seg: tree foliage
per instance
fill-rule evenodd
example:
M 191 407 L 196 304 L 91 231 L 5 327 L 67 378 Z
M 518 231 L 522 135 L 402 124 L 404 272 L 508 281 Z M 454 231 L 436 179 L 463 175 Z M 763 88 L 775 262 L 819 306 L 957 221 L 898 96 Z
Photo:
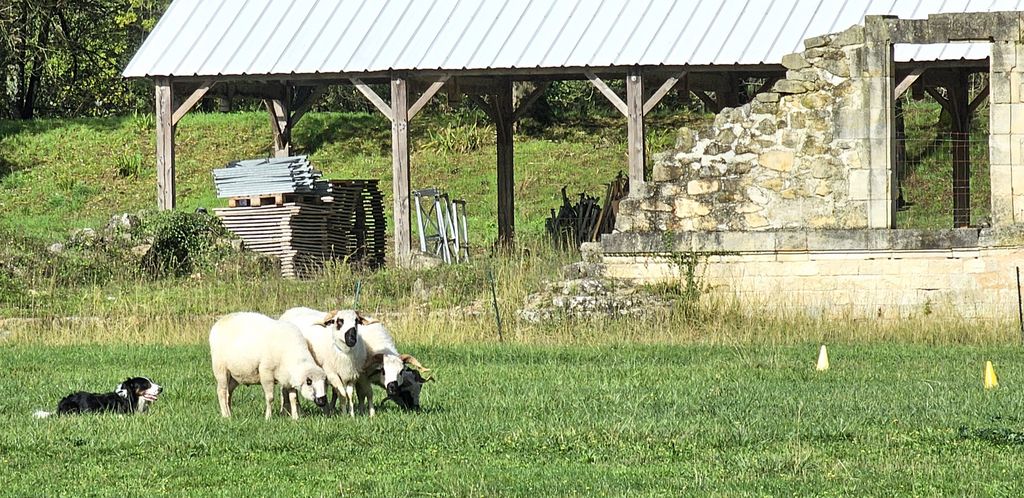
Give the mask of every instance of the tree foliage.
M 3 104 L 0 116 L 28 119 L 37 115 L 58 116 L 87 116 L 121 113 L 149 105 L 151 85 L 122 79 L 121 72 L 167 5 L 169 0 L 11 0 L 0 4 L 0 72 L 3 76 Z

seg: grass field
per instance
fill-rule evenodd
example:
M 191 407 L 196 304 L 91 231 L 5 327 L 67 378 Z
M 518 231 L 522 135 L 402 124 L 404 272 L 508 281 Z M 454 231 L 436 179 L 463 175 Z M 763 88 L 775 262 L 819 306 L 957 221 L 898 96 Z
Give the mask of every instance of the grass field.
M 71 227 L 100 226 L 113 214 L 153 207 L 152 116 L 0 123 L 0 236 L 10 236 L 0 254 L 0 496 L 151 495 L 196 496 L 652 496 L 949 496 L 1020 496 L 1024 490 L 1021 348 L 1015 323 L 971 322 L 932 315 L 901 321 L 825 319 L 760 311 L 749 303 L 678 300 L 670 309 L 637 318 L 610 317 L 582 322 L 560 317 L 536 324 L 516 319 L 525 300 L 579 255 L 554 251 L 542 241 L 544 215 L 560 203 L 558 188 L 604 194 L 600 186 L 625 166 L 625 132 L 618 121 L 550 127 L 541 135 L 517 135 L 516 206 L 520 243 L 511 255 L 486 251 L 496 232 L 493 130 L 470 115 L 445 118 L 427 115 L 413 127 L 413 187 L 442 186 L 468 199 L 475 260 L 468 264 L 432 269 L 361 272 L 334 265 L 316 279 L 297 281 L 246 273 L 157 278 L 135 271 L 96 272 L 86 252 L 48 256 L 46 244 L 65 239 Z M 361 285 L 360 308 L 384 320 L 406 350 L 437 372 L 439 381 L 425 387 L 422 414 L 383 408 L 375 418 L 324 417 L 310 410 L 297 422 L 282 416 L 264 422 L 259 388 L 239 389 L 232 421 L 219 418 L 205 337 L 217 315 L 246 308 L 274 315 L 297 304 L 325 309 L 351 306 L 355 285 Z M 178 129 L 179 202 L 185 210 L 224 205 L 214 194 L 209 170 L 236 158 L 266 156 L 270 138 L 263 113 L 190 114 Z M 379 177 L 389 197 L 388 123 L 371 114 L 312 113 L 296 129 L 298 149 L 332 177 Z M 148 375 L 167 389 L 150 413 L 138 417 L 90 416 L 36 420 L 30 416 L 74 390 L 106 391 L 130 375 Z M 914 208 L 900 215 L 915 226 L 943 226 L 941 161 L 929 161 L 914 173 Z M 649 132 L 653 152 L 668 147 L 680 122 L 654 119 Z M 993 360 L 1003 387 L 982 390 L 982 366 Z M 820 344 L 829 344 L 833 369 L 819 374 L 812 367 Z M 500 343 L 491 301 L 492 276 L 505 329 Z M 678 285 L 670 283 L 644 291 L 679 299 Z
M 298 422 L 282 416 L 264 422 L 258 387 L 237 390 L 235 419 L 220 419 L 205 345 L 118 345 L 61 346 L 4 344 L 0 413 L 5 430 L 0 442 L 0 488 L 6 496 L 109 495 L 245 496 L 494 496 L 630 495 L 1017 496 L 1024 491 L 1021 420 L 1019 348 L 964 346 L 933 347 L 884 344 L 833 344 L 832 369 L 824 374 L 813 371 L 817 345 L 648 345 L 558 346 L 413 344 L 409 348 L 438 372 L 439 381 L 425 387 L 421 414 L 382 409 L 375 418 L 324 417 L 309 409 Z M 85 416 L 38 420 L 29 415 L 75 389 L 107 390 L 127 375 L 145 373 L 166 387 L 161 398 L 145 416 Z M 998 391 L 981 389 L 981 365 L 993 359 L 1005 383 Z

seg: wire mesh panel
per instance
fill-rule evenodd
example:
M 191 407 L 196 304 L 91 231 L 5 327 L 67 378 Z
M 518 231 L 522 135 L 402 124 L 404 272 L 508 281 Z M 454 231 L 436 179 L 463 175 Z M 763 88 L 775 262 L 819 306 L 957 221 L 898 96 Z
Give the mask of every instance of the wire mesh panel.
M 987 106 L 978 109 L 972 121 L 970 133 L 949 132 L 949 117 L 934 102 L 926 100 L 919 102 L 901 102 L 897 107 L 897 127 L 905 130 L 897 134 L 895 143 L 897 203 L 896 224 L 898 228 L 937 229 L 986 225 L 990 219 L 991 202 L 989 168 Z

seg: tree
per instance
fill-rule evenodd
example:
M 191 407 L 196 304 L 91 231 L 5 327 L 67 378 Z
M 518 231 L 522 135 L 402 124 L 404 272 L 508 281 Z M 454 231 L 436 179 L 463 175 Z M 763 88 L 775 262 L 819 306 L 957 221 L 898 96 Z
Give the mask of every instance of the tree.
M 3 96 L 10 116 L 28 120 L 40 113 L 61 116 L 96 115 L 122 112 L 149 106 L 149 86 L 123 80 L 120 73 L 168 4 L 168 0 L 13 0 L 0 7 L 0 64 L 4 74 Z

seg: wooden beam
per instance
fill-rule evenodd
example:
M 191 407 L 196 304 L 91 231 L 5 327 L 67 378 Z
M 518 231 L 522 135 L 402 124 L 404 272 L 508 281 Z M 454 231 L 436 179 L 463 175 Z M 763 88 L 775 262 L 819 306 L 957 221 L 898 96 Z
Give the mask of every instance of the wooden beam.
M 894 98 L 898 98 L 904 94 L 921 76 L 925 72 L 926 68 L 924 67 L 917 67 L 912 70 L 909 75 L 902 80 L 895 88 L 894 93 Z
M 644 181 L 645 151 L 644 111 L 642 70 L 638 67 L 633 67 L 628 71 L 626 79 L 628 143 L 629 191 L 629 197 L 637 197 L 642 193 Z
M 925 87 L 925 91 L 937 101 L 941 106 L 945 110 L 952 115 L 955 111 L 952 107 L 951 102 L 945 97 L 938 92 L 935 88 L 931 87 Z
M 550 85 L 550 82 L 542 82 L 527 95 L 520 103 L 517 109 L 515 109 L 513 116 L 513 121 L 519 121 L 531 105 L 539 99 Z
M 952 139 L 951 148 L 953 168 L 953 228 L 961 228 L 970 226 L 971 219 L 970 178 L 971 161 L 970 154 L 970 126 L 971 122 L 969 110 L 970 104 L 968 92 L 968 73 L 961 69 L 953 69 L 954 73 L 946 86 L 952 118 Z
M 584 73 L 588 79 L 623 115 L 628 117 L 628 111 L 626 105 L 617 94 L 594 73 L 588 69 Z
M 320 85 L 313 88 L 307 96 L 297 106 L 293 111 L 288 121 L 289 135 L 290 137 L 290 132 L 301 118 L 304 116 L 326 91 L 328 86 L 324 85 Z
M 356 89 L 361 93 L 382 113 L 390 119 L 394 116 L 394 112 L 390 106 L 382 100 L 380 96 L 367 85 L 357 78 L 352 78 L 351 80 Z M 394 83 L 394 79 L 392 79 L 392 86 Z M 392 91 L 394 91 L 394 87 L 392 87 Z M 405 85 L 403 81 L 403 88 Z
M 163 210 L 175 209 L 175 172 L 174 141 L 175 127 L 173 117 L 173 92 L 172 79 L 165 77 L 154 78 L 155 86 L 156 143 L 157 201 L 158 209 Z
M 706 105 L 711 111 L 716 113 L 721 111 L 722 106 L 705 91 L 703 90 L 694 89 L 690 91 L 694 95 Z
M 646 116 L 664 97 L 678 82 L 686 76 L 687 72 L 686 71 L 682 71 L 674 76 L 669 77 L 643 104 L 643 114 Z
M 496 123 L 499 119 L 497 112 L 493 104 L 476 94 L 468 94 L 469 99 L 472 101 L 485 112 L 492 121 Z
M 271 100 L 265 98 L 264 103 L 268 111 L 273 137 L 274 157 L 287 157 L 290 153 L 290 129 L 288 125 L 288 119 L 289 113 L 287 101 L 275 99 Z
M 497 160 L 497 191 L 498 239 L 499 245 L 505 248 L 510 248 L 514 243 L 515 222 L 514 195 L 514 132 L 513 128 L 515 112 L 513 106 L 512 81 L 506 78 L 502 80 L 493 98 L 495 117 Z
M 172 116 L 172 122 L 175 126 L 185 114 L 195 106 L 210 89 L 213 85 L 213 81 L 206 81 L 201 84 L 174 112 Z
M 986 87 L 980 91 L 970 103 L 968 109 L 969 115 L 973 115 L 979 106 L 984 103 L 989 95 L 989 85 L 986 85 Z
M 407 80 L 397 75 L 391 78 L 391 113 L 392 129 L 393 178 L 394 238 L 396 263 L 400 267 L 410 267 L 412 262 L 411 243 L 410 196 L 410 156 L 409 143 L 408 88 Z
M 409 109 L 408 114 L 408 119 L 411 121 L 415 116 L 430 100 L 445 83 L 450 78 L 446 75 L 431 84 Z

